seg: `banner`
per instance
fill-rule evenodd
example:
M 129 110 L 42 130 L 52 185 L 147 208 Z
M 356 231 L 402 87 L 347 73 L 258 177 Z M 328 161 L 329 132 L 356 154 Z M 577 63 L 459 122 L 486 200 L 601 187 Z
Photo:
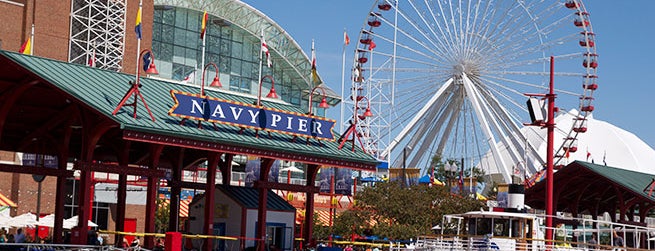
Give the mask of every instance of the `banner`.
M 338 168 L 328 167 L 330 168 L 322 168 L 319 174 L 318 180 L 320 184 L 320 193 L 324 193 L 329 194 L 331 191 L 331 186 L 334 186 L 334 193 L 344 195 L 352 195 L 352 186 L 353 184 L 352 173 L 350 169 Z M 332 185 L 332 177 L 334 174 L 334 182 Z
M 240 127 L 267 131 L 287 134 L 301 137 L 335 141 L 332 130 L 337 121 L 323 117 L 315 116 L 265 107 L 259 107 L 255 105 L 221 99 L 178 91 L 172 89 L 170 93 L 175 102 L 174 106 L 169 111 L 169 115 L 182 118 L 225 124 Z
M 261 161 L 259 157 L 248 156 L 245 169 L 246 174 L 244 182 L 246 187 L 253 187 L 255 182 L 260 178 Z M 268 176 L 268 182 L 278 182 L 280 166 L 280 160 L 275 160 L 270 169 Z

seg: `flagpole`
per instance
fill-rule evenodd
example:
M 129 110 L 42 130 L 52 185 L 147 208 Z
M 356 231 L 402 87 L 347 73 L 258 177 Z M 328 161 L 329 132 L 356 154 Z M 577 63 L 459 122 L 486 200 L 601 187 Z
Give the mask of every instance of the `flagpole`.
M 134 83 L 138 83 L 139 73 L 139 65 L 141 46 L 141 40 L 140 36 L 137 35 L 137 41 L 136 60 L 136 73 L 135 71 L 136 82 Z M 139 13 L 142 11 L 142 4 L 143 0 L 140 0 L 139 3 L 139 8 L 137 14 L 138 15 L 143 13 Z M 143 25 L 142 22 L 141 17 L 136 17 L 140 20 L 137 20 L 140 22 L 139 25 Z M 143 27 L 140 28 L 143 29 Z
M 206 22 L 205 15 L 206 15 L 206 11 L 204 12 L 203 13 L 203 19 L 202 21 L 205 25 L 204 30 L 200 31 L 203 32 L 202 37 L 202 47 L 201 64 L 200 68 L 204 69 L 205 63 L 206 36 L 208 25 Z M 194 73 L 194 77 L 193 84 L 195 84 L 195 81 L 197 77 Z M 204 75 L 204 70 L 203 71 L 201 74 Z M 202 78 L 201 76 L 201 80 L 202 82 Z M 201 85 L 203 84 L 205 83 L 201 83 Z
M 262 48 L 263 44 L 264 31 L 262 28 L 260 36 L 259 52 L 260 50 L 259 61 L 259 72 L 257 82 L 258 80 L 259 88 L 259 92 L 261 92 L 261 88 L 262 82 L 261 84 L 262 72 L 262 68 L 263 52 Z M 261 93 L 258 93 L 258 97 L 257 104 L 258 106 L 261 105 Z
M 345 27 L 344 30 L 344 41 L 342 49 L 342 68 L 341 91 L 341 95 L 342 99 L 344 97 L 345 85 L 345 57 L 346 41 L 347 43 L 346 37 L 347 35 Z M 345 106 L 344 108 L 343 100 L 340 104 L 340 125 L 339 129 L 343 134 L 343 126 L 344 112 Z
M 35 26 L 33 22 L 31 27 L 30 44 L 30 55 L 34 55 L 33 51 L 34 49 L 34 36 Z

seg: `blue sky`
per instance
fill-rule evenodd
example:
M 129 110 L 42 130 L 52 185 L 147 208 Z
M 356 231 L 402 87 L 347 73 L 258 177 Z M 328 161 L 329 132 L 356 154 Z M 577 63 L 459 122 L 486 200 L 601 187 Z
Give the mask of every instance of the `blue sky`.
M 651 108 L 655 85 L 649 77 L 654 65 L 655 51 L 650 46 L 655 36 L 649 27 L 655 24 L 655 16 L 651 12 L 655 7 L 655 1 L 649 0 L 619 1 L 595 1 L 583 1 L 590 14 L 593 30 L 597 34 L 596 41 L 599 57 L 598 62 L 599 88 L 595 93 L 595 109 L 593 116 L 635 134 L 650 146 L 655 148 L 655 111 Z M 331 0 L 327 1 L 287 0 L 268 1 L 262 0 L 247 0 L 246 3 L 263 12 L 287 31 L 309 56 L 311 48 L 311 40 L 315 39 L 318 70 L 324 80 L 331 88 L 340 93 L 341 83 L 343 29 L 347 30 L 352 42 L 346 52 L 346 70 L 353 56 L 354 42 L 374 1 L 352 0 Z M 339 119 L 339 108 L 335 107 L 328 112 L 328 117 Z

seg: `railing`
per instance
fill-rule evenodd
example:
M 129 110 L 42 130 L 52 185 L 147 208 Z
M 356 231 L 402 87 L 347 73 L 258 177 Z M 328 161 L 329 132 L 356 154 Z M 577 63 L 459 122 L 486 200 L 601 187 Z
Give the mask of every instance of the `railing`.
M 497 250 L 506 251 L 511 251 L 515 250 L 520 251 L 540 251 L 544 250 L 563 251 L 567 250 L 588 251 L 594 250 L 617 251 L 629 251 L 648 250 L 650 249 L 626 248 L 614 247 L 606 245 L 593 245 L 584 243 L 557 241 L 553 241 L 553 245 L 545 245 L 545 240 L 529 239 L 521 239 L 499 238 L 487 239 L 481 236 L 428 236 L 419 238 L 416 242 L 408 245 L 397 243 L 391 243 L 389 251 L 485 251 Z

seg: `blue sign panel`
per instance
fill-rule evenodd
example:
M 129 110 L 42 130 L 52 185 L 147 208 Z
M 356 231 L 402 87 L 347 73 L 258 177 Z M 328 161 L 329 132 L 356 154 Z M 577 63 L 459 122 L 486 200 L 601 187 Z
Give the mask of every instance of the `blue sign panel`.
M 171 95 L 175 102 L 174 106 L 169 110 L 169 115 L 184 118 L 231 125 L 239 127 L 282 133 L 303 137 L 334 141 L 332 130 L 335 125 L 336 121 L 322 117 L 315 116 L 265 107 L 259 107 L 255 105 L 215 98 L 207 96 L 203 97 L 201 95 L 188 93 L 175 90 L 171 90 Z

